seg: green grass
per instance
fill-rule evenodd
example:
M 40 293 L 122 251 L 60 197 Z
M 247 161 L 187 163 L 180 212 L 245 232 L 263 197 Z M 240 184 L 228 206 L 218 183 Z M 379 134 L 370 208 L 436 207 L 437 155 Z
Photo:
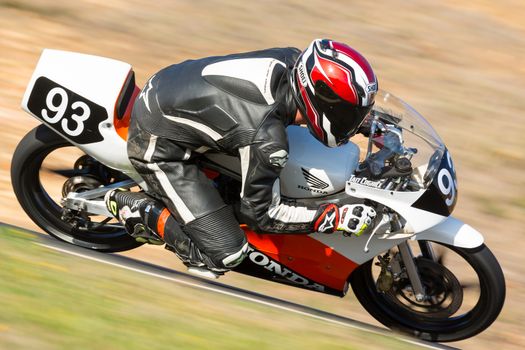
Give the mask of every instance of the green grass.
M 56 252 L 34 244 L 35 238 L 29 233 L 0 226 L 0 349 L 239 349 L 289 349 L 293 348 L 314 349 L 410 349 L 414 346 L 395 340 L 293 314 L 226 296 L 203 291 L 106 265 Z

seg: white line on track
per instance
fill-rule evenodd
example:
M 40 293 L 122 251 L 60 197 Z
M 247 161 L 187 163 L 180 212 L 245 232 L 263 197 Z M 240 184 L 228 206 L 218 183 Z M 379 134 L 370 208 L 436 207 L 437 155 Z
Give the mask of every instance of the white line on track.
M 412 344 L 430 349 L 454 349 L 440 344 L 434 345 L 428 342 L 420 341 L 397 335 L 384 330 L 362 327 L 358 325 L 340 321 L 288 307 L 275 303 L 254 298 L 225 290 L 187 281 L 181 278 L 171 277 L 137 268 L 109 261 L 104 259 L 100 259 L 95 257 L 46 244 L 35 242 L 37 245 L 64 253 L 90 260 L 128 270 L 155 277 L 188 286 L 221 294 L 264 305 L 320 320 L 334 324 L 356 329 L 363 331 L 393 338 L 403 342 Z

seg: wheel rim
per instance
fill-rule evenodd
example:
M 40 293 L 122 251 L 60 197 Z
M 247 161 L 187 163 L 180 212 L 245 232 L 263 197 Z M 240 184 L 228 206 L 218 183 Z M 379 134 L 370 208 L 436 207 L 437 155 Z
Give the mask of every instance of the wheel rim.
M 82 230 L 74 227 L 70 224 L 65 222 L 61 219 L 62 213 L 62 207 L 56 201 L 56 197 L 49 194 L 45 184 L 46 180 L 42 168 L 47 158 L 54 152 L 59 150 L 62 151 L 68 147 L 73 148 L 69 143 L 64 141 L 53 144 L 49 144 L 45 149 L 41 149 L 25 166 L 30 173 L 34 169 L 40 169 L 36 175 L 29 173 L 25 173 L 25 194 L 32 197 L 30 203 L 34 203 L 34 207 L 29 210 L 51 224 L 45 229 L 52 231 L 51 233 L 62 239 L 78 245 L 85 246 L 91 248 L 97 244 L 103 245 L 109 240 L 113 240 L 118 237 L 128 236 L 123 228 L 110 228 L 102 226 L 97 229 Z M 64 174 L 68 171 L 74 174 L 75 170 L 71 165 L 71 169 L 61 170 Z M 64 176 L 64 180 L 68 179 Z
M 453 316 L 459 309 L 463 301 L 463 291 L 460 283 L 453 273 L 444 266 L 437 263 L 431 260 L 420 257 L 415 261 L 421 280 L 426 292 L 430 296 L 420 301 L 416 299 L 408 278 L 404 278 L 397 282 L 395 286 L 389 292 L 385 293 L 385 299 L 392 305 L 410 310 L 410 312 L 418 314 L 420 318 L 426 322 L 442 318 Z
M 482 310 L 485 304 L 491 301 L 487 291 L 489 287 L 486 276 L 478 271 L 470 260 L 468 255 L 462 250 L 451 246 L 438 244 L 441 246 L 452 251 L 462 258 L 475 272 L 479 286 L 479 291 L 477 299 L 469 310 L 458 313 L 458 301 L 463 301 L 463 295 L 443 308 L 439 308 L 432 313 L 414 310 L 405 303 L 400 302 L 398 291 L 391 291 L 387 293 L 378 292 L 376 286 L 376 279 L 373 274 L 372 268 L 373 264 L 367 268 L 365 282 L 369 294 L 374 296 L 378 301 L 376 304 L 380 309 L 398 324 L 412 330 L 416 330 L 416 336 L 419 333 L 445 333 L 452 330 L 456 332 L 471 325 L 482 314 Z M 457 290 L 456 277 L 446 282 L 445 290 L 450 291 L 450 288 Z M 423 283 L 428 283 L 424 271 L 423 276 Z M 429 267 L 428 262 L 418 263 L 426 265 L 424 269 Z M 447 269 L 444 275 L 453 274 Z M 397 286 L 402 290 L 404 285 Z M 419 258 L 415 262 L 424 260 Z

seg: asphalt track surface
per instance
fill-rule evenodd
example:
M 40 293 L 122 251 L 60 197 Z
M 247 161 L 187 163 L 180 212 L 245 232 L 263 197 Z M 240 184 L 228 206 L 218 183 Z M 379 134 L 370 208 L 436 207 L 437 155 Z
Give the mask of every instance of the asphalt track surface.
M 329 323 L 356 329 L 393 338 L 407 343 L 414 344 L 429 349 L 458 349 L 441 344 L 428 342 L 398 334 L 386 329 L 365 323 L 307 306 L 228 285 L 212 280 L 199 277 L 175 270 L 120 255 L 108 253 L 103 253 L 79 247 L 57 240 L 50 236 L 33 231 L 29 231 L 37 236 L 35 243 L 43 247 L 78 257 L 121 268 L 149 276 L 166 280 L 193 288 L 204 290 L 229 296 L 251 302 L 317 319 Z M 28 230 L 0 222 L 1 226 L 22 230 Z

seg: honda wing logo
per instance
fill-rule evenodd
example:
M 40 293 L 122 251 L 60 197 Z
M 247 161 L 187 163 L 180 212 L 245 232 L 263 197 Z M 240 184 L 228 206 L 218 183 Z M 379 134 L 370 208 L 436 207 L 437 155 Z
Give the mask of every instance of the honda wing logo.
M 320 190 L 325 190 L 330 185 L 317 177 L 313 175 L 307 170 L 301 167 L 303 175 L 308 185 L 312 188 Z

